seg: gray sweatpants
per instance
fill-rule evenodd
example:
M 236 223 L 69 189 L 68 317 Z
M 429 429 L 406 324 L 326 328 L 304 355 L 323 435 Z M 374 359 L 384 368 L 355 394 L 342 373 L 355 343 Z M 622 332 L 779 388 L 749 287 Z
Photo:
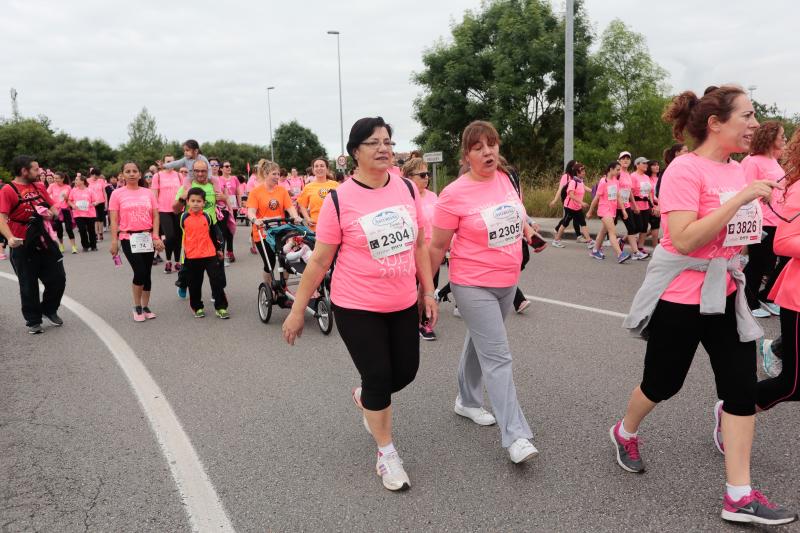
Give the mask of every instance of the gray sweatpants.
M 459 362 L 458 377 L 459 393 L 462 405 L 466 407 L 478 407 L 482 405 L 484 383 L 502 436 L 502 447 L 508 447 L 519 438 L 532 439 L 532 433 L 518 402 L 512 371 L 512 356 L 509 348 L 504 321 L 505 317 L 512 308 L 516 287 L 500 288 L 486 288 L 451 284 L 456 303 L 468 330 L 463 351 Z

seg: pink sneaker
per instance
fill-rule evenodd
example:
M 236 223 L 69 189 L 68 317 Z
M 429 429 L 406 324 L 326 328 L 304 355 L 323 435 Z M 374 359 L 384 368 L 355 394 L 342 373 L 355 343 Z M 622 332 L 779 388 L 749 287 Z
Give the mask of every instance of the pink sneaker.
M 644 472 L 645 468 L 638 448 L 639 441 L 638 437 L 632 437 L 628 439 L 623 438 L 619 432 L 622 422 L 620 419 L 609 431 L 611 440 L 614 445 L 616 454 L 617 461 L 620 467 L 629 472 L 636 473 Z
M 750 494 L 736 501 L 732 500 L 726 492 L 724 497 L 721 518 L 728 521 L 740 523 L 754 523 L 768 525 L 776 525 L 787 524 L 796 520 L 797 515 L 772 503 L 762 494 L 756 490 L 752 490 Z
M 142 309 L 144 317 L 149 320 L 154 319 L 158 316 L 150 310 L 149 307 L 143 307 Z
M 136 322 L 144 322 L 146 319 L 142 308 L 140 307 L 135 307 L 133 311 L 133 320 Z

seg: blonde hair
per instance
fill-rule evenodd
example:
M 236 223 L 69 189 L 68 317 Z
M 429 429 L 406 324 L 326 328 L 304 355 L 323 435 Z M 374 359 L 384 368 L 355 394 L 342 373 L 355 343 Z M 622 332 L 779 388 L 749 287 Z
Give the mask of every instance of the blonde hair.
M 262 180 L 266 180 L 268 174 L 276 170 L 281 170 L 278 164 L 272 161 L 266 159 L 262 159 L 258 161 L 256 171 L 258 177 Z
M 402 173 L 405 178 L 409 178 L 411 173 L 416 171 L 426 164 L 421 157 L 414 157 L 405 162 L 402 168 Z

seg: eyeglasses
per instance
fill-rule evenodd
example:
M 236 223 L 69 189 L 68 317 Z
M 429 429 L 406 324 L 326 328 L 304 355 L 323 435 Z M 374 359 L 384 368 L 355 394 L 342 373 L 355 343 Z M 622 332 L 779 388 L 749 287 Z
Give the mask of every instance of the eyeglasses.
M 373 140 L 371 141 L 364 142 L 360 145 L 366 146 L 372 149 L 378 149 L 381 145 L 385 146 L 391 150 L 396 146 L 396 142 L 389 140 L 387 141 Z
M 787 223 L 791 223 L 799 217 L 800 217 L 800 213 L 795 214 L 794 216 L 788 219 L 786 218 L 776 211 L 771 202 L 766 200 L 762 200 L 763 203 L 766 204 L 769 209 L 781 220 Z M 780 183 L 782 181 L 786 179 L 786 174 L 780 178 L 776 180 L 776 183 Z
M 195 175 L 201 175 L 209 173 L 207 172 L 209 171 L 205 169 L 201 170 L 194 169 L 196 170 L 193 171 Z
M 225 164 L 221 166 L 224 168 L 229 168 L 232 166 L 229 164 Z
M 418 176 L 423 179 L 427 179 L 430 177 L 430 173 L 428 172 L 419 172 L 417 173 L 410 173 L 411 176 Z
M 218 167 L 220 166 L 219 163 L 212 163 L 214 162 L 210 163 L 210 166 L 214 166 Z
M 188 174 L 188 170 L 180 170 L 179 173 L 186 174 Z

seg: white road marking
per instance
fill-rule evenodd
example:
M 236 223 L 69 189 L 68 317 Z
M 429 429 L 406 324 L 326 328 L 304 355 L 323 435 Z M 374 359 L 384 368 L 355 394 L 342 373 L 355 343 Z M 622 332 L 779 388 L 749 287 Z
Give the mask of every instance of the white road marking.
M 525 294 L 524 296 L 529 300 L 576 309 L 619 318 L 623 319 L 627 317 L 627 314 L 603 309 L 576 304 L 568 302 L 540 297 Z
M 234 532 L 233 527 L 221 501 L 214 488 L 201 461 L 171 406 L 145 366 L 124 339 L 104 320 L 89 309 L 69 297 L 63 296 L 62 305 L 71 311 L 92 329 L 108 348 L 128 380 L 144 411 L 165 457 L 182 499 L 192 530 L 200 532 Z M 15 276 L 0 272 L 0 277 L 18 282 Z

